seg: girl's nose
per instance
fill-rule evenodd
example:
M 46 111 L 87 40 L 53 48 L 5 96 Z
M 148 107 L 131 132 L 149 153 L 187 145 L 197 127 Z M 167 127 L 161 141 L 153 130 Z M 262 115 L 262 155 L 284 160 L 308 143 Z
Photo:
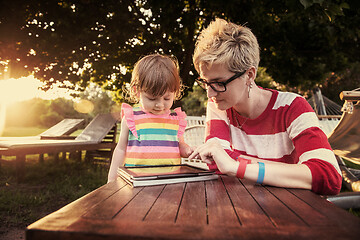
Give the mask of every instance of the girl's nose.
M 155 102 L 155 107 L 161 107 L 163 104 L 161 102 L 157 102 L 156 104 Z

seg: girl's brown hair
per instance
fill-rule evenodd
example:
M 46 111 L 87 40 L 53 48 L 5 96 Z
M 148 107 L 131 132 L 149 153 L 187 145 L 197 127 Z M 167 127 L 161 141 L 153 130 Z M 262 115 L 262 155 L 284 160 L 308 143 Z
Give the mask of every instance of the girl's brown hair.
M 176 59 L 169 56 L 157 54 L 152 54 L 141 58 L 135 65 L 133 70 L 132 75 L 130 86 L 128 93 L 130 99 L 129 100 L 133 102 L 139 102 L 139 92 L 145 92 L 151 94 L 154 96 L 162 96 L 168 91 L 175 93 L 175 99 L 180 99 L 183 88 L 181 80 L 179 74 L 179 69 L 178 62 Z

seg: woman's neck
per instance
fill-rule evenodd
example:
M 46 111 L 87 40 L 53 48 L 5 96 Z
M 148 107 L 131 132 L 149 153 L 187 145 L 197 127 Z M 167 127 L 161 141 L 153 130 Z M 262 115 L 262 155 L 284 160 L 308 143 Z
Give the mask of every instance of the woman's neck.
M 250 93 L 250 97 L 240 104 L 234 106 L 234 109 L 241 115 L 246 118 L 253 119 L 254 119 L 260 116 L 265 110 L 268 105 L 271 98 L 272 93 L 270 91 L 259 88 L 256 86 L 257 87 L 253 87 Z

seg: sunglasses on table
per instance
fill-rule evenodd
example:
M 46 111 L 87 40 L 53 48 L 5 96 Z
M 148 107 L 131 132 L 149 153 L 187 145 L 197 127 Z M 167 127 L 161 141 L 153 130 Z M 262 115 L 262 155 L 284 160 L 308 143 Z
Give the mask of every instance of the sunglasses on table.
M 223 82 L 218 82 L 216 81 L 212 82 L 208 82 L 200 77 L 196 79 L 196 81 L 202 89 L 207 90 L 209 86 L 216 92 L 224 92 L 227 90 L 226 85 L 228 84 L 237 78 L 243 75 L 246 71 L 246 70 L 244 71 L 235 73 L 234 75 L 225 81 Z

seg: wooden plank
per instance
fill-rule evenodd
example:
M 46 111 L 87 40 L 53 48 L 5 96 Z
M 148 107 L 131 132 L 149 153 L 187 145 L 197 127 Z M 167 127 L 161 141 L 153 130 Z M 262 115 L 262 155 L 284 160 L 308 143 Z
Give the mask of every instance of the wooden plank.
M 253 182 L 246 180 L 242 180 L 242 181 L 249 192 L 257 202 L 262 209 L 276 227 L 283 226 L 306 226 L 305 222 L 300 218 L 278 199 L 273 195 L 265 188 L 261 185 L 255 184 Z
M 262 239 L 266 240 L 269 239 L 306 240 L 311 239 L 342 240 L 347 239 L 351 240 L 359 238 L 357 234 L 334 228 L 322 227 L 314 228 L 294 226 L 274 228 L 254 227 L 237 227 L 233 226 L 221 227 L 215 227 L 211 225 L 183 225 L 158 222 L 140 222 L 136 224 L 132 222 L 107 220 L 85 219 L 65 231 L 55 232 L 37 231 L 34 237 L 27 235 L 27 240 L 46 239 L 62 240 L 69 239 L 85 240 L 112 239 L 203 239 L 209 240 L 214 239 L 254 239 L 258 240 Z
M 182 197 L 185 186 L 185 183 L 179 183 L 177 184 L 170 184 L 166 185 L 156 201 L 149 211 L 144 220 L 146 222 L 156 222 L 158 221 L 166 223 L 175 223 L 179 207 Z
M 57 211 L 39 220 L 27 227 L 27 231 L 37 231 L 41 230 L 48 231 L 65 231 L 66 228 L 78 220 L 84 214 L 90 209 L 95 206 L 100 202 L 112 195 L 117 191 L 126 185 L 120 181 L 115 181 L 97 189 L 90 193 L 69 204 Z
M 161 186 L 155 186 L 147 187 L 143 189 L 137 194 L 135 198 L 130 201 L 116 216 L 114 220 L 123 220 L 131 222 L 139 222 L 143 221 L 149 210 L 157 199 L 160 194 L 164 188 L 164 186 L 159 185 Z
M 99 142 L 107 135 L 109 131 L 113 128 L 117 121 L 111 113 L 107 113 L 105 114 L 99 114 L 96 116 L 94 118 L 86 127 L 77 137 L 76 139 L 78 140 L 93 141 Z
M 205 186 L 204 182 L 190 182 L 186 184 L 184 195 L 182 199 L 177 218 L 176 223 L 179 224 L 204 225 L 208 222 L 207 218 L 207 214 L 205 194 Z
M 116 143 L 90 143 L 85 141 L 83 142 L 78 142 L 71 140 L 40 140 L 44 142 L 42 143 L 31 145 L 32 144 L 11 148 L 0 148 L 0 155 L 10 156 L 14 156 L 24 154 L 26 155 L 29 154 L 56 153 L 60 151 L 65 152 L 70 152 L 82 150 L 93 150 L 109 148 L 114 148 L 116 145 Z M 44 141 L 53 141 L 47 143 Z
M 221 178 L 216 181 L 205 181 L 207 201 L 209 225 L 218 226 L 240 226 L 241 224 L 233 206 L 230 200 Z
M 272 187 L 267 187 L 269 186 L 265 187 L 277 198 L 292 211 L 298 216 L 309 226 L 330 226 L 335 224 L 329 223 L 329 222 L 327 218 L 318 211 L 298 197 L 286 189 L 282 188 Z
M 229 195 L 242 225 L 248 227 L 250 226 L 274 227 L 274 226 L 267 215 L 264 212 L 242 184 L 241 184 L 237 178 L 233 177 L 221 176 L 222 179 L 225 185 L 227 191 Z
M 320 120 L 327 119 L 325 120 L 330 119 L 340 120 L 340 119 L 342 115 L 317 115 L 318 119 Z
M 328 219 L 328 221 L 334 222 L 336 226 L 337 225 L 349 229 L 352 231 L 356 231 L 360 236 L 360 218 L 356 217 L 345 210 L 338 207 L 330 202 L 329 202 L 324 199 L 319 200 L 319 196 L 309 191 L 304 190 L 300 189 L 289 189 L 289 191 L 304 201 L 309 205 L 310 205 Z
M 78 128 L 84 124 L 85 120 L 83 119 L 64 119 L 58 123 L 45 131 L 39 135 L 41 138 L 41 139 L 45 137 L 59 137 L 70 134 L 77 130 Z
M 357 219 L 351 226 L 335 220 L 332 227 L 316 224 L 309 226 L 305 224 L 295 224 L 292 215 L 287 213 L 284 209 L 291 209 L 295 214 L 307 219 L 297 212 L 305 211 L 303 214 L 313 214 L 305 205 L 311 203 L 315 209 L 321 208 L 320 213 L 329 217 L 340 218 L 344 215 L 351 215 L 342 210 L 341 214 L 327 212 L 338 212 L 335 206 L 328 207 L 325 200 L 307 190 L 285 190 L 269 187 L 256 186 L 252 183 L 244 181 L 244 186 L 237 183 L 238 179 L 222 176 L 221 180 L 182 184 L 174 184 L 163 186 L 146 187 L 130 200 L 115 218 L 101 218 L 102 214 L 91 217 L 80 217 L 86 215 L 91 211 L 95 213 L 100 211 L 93 208 L 103 208 L 103 204 L 107 205 L 114 204 L 115 195 L 122 191 L 125 183 L 120 179 L 98 189 L 37 222 L 29 226 L 26 235 L 26 240 L 47 239 L 80 239 L 183 239 L 292 239 L 296 240 L 315 239 L 357 239 L 359 235 L 359 221 L 355 216 L 351 220 Z M 244 224 L 231 224 L 234 216 L 237 222 L 235 211 L 239 213 L 238 209 L 247 207 L 246 203 L 253 197 L 260 205 L 260 209 L 271 218 L 277 227 L 260 225 L 263 218 L 259 216 L 259 225 Z M 209 212 L 209 225 L 202 221 L 196 224 L 186 220 L 191 217 L 183 208 L 190 206 L 190 212 L 202 203 L 200 195 L 204 195 L 206 189 L 207 204 Z M 140 220 L 146 209 L 150 209 L 144 221 Z M 285 214 L 274 215 L 276 211 L 285 211 Z M 113 211 L 105 208 L 109 217 Z M 118 195 L 117 201 L 122 201 L 123 196 Z M 114 208 L 118 209 L 121 204 L 115 203 Z M 290 224 L 277 224 L 283 221 L 289 222 Z M 137 216 L 129 219 L 131 213 Z M 203 191 L 201 184 L 207 185 Z M 252 196 L 246 196 L 246 192 L 250 192 Z M 305 199 L 306 203 L 300 200 L 295 198 Z M 255 203 L 253 199 L 249 207 Z M 190 199 L 193 194 L 194 202 Z M 281 221 L 275 217 L 283 218 Z M 128 193 L 123 195 L 128 198 Z M 195 218 L 200 217 L 195 213 Z M 138 189 L 132 189 L 135 193 Z M 142 213 L 136 213 L 138 209 Z M 243 215 L 239 214 L 239 219 Z M 175 222 L 177 212 L 177 221 Z
M 132 188 L 129 184 L 125 185 L 125 186 L 108 198 L 100 202 L 95 206 L 90 209 L 82 216 L 83 218 L 104 219 L 111 219 L 122 210 L 122 208 L 128 204 L 143 188 Z
M 342 100 L 355 101 L 359 101 L 360 99 L 360 91 L 342 91 L 340 94 L 340 99 Z

